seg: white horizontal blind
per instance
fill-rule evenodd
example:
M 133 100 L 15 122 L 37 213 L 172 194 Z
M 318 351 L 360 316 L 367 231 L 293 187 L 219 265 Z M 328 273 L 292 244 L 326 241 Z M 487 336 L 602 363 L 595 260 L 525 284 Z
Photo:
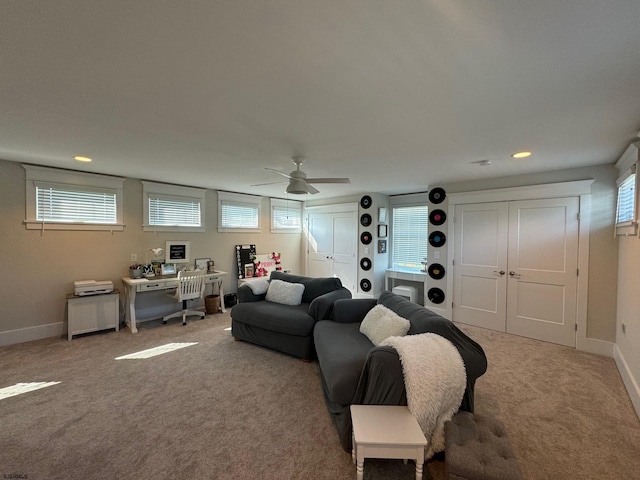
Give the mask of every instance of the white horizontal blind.
M 279 230 L 299 230 L 301 227 L 301 212 L 299 208 L 289 208 L 285 206 L 274 206 L 272 209 L 272 228 Z
M 116 193 L 89 189 L 77 188 L 70 186 L 54 186 L 36 183 L 36 220 L 44 222 L 83 223 L 100 224 L 117 224 L 117 212 Z
M 226 200 L 221 201 L 222 218 L 221 225 L 224 228 L 258 228 L 259 222 L 259 207 L 256 205 L 239 203 Z
M 617 209 L 616 224 L 626 223 L 635 221 L 636 174 L 632 173 L 620 184 L 618 188 Z
M 156 226 L 172 226 L 199 227 L 202 225 L 201 218 L 201 203 L 199 199 L 162 196 L 162 195 L 149 194 L 149 224 Z
M 422 267 L 421 262 L 427 255 L 428 231 L 428 207 L 425 205 L 411 206 L 394 207 L 392 211 L 392 267 L 417 268 Z

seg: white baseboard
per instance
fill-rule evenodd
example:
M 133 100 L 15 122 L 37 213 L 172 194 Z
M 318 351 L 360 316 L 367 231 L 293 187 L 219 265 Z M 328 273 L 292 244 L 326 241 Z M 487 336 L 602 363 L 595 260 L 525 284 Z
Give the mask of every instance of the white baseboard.
M 60 337 L 68 335 L 67 334 L 66 322 L 59 322 L 50 324 L 36 326 L 19 329 L 0 332 L 0 346 L 4 346 L 52 337 Z
M 624 357 L 616 344 L 614 348 L 614 359 L 635 410 L 640 419 L 640 388 L 633 376 Z
M 613 351 L 615 344 L 611 342 L 586 337 L 582 337 L 582 338 L 578 335 L 576 347 L 576 350 L 585 352 L 609 357 L 613 357 Z

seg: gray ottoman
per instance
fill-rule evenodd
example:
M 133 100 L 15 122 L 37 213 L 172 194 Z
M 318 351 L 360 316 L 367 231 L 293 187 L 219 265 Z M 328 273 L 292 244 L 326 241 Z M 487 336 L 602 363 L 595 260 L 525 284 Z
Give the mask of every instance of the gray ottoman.
M 498 420 L 493 418 L 460 411 L 449 421 L 445 423 L 445 462 L 448 480 L 522 480 L 523 476 L 507 437 L 506 431 L 503 424 Z

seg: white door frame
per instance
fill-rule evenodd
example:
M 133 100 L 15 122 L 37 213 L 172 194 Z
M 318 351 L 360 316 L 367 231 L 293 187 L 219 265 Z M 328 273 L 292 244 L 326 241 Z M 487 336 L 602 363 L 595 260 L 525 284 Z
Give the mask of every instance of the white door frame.
M 580 273 L 578 278 L 577 297 L 577 326 L 576 349 L 610 356 L 610 343 L 587 337 L 588 266 L 589 262 L 589 242 L 591 207 L 591 186 L 594 179 L 585 180 L 499 189 L 448 194 L 448 218 L 455 220 L 455 205 L 463 204 L 551 198 L 576 196 L 580 198 L 580 212 L 578 266 Z M 453 273 L 453 260 L 454 244 L 455 221 L 449 221 L 448 226 L 448 237 L 450 241 L 447 268 Z M 447 275 L 447 291 L 453 292 L 453 275 Z M 452 319 L 452 307 L 451 302 L 447 302 L 446 309 L 446 317 Z

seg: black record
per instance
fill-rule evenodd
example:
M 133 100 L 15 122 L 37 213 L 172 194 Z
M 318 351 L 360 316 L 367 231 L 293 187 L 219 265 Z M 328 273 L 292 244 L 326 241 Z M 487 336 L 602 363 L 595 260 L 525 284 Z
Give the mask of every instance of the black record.
M 428 266 L 428 273 L 431 278 L 434 279 L 438 280 L 443 278 L 445 274 L 445 269 L 442 265 L 438 263 L 435 263 Z
M 439 209 L 437 209 L 432 211 L 429 215 L 429 220 L 432 225 L 434 225 L 438 226 L 444 224 L 446 220 L 446 214 L 443 210 Z
M 362 244 L 366 245 L 370 244 L 372 240 L 372 236 L 370 232 L 366 231 L 362 233 L 360 237 L 361 241 Z
M 366 292 L 370 291 L 371 287 L 371 282 L 367 279 L 362 279 L 360 282 L 360 286 L 362 290 L 362 291 Z
M 439 247 L 443 246 L 446 242 L 446 237 L 444 233 L 440 231 L 433 231 L 429 236 L 429 244 L 434 247 Z
M 368 209 L 372 204 L 372 200 L 370 196 L 368 195 L 366 195 L 362 197 L 360 201 L 360 206 L 364 209 Z
M 439 288 L 432 288 L 428 290 L 427 296 L 430 301 L 435 304 L 439 304 L 443 303 L 445 299 L 445 295 L 443 291 Z
M 430 191 L 428 197 L 429 197 L 429 201 L 434 204 L 439 204 L 443 202 L 446 197 L 446 195 L 445 190 L 439 187 L 436 187 Z
M 363 213 L 360 218 L 360 222 L 362 226 L 366 227 L 370 226 L 372 222 L 372 218 L 370 214 L 366 213 Z
M 372 265 L 370 259 L 366 257 L 365 257 L 361 259 L 360 264 L 361 268 L 366 271 L 370 270 Z

